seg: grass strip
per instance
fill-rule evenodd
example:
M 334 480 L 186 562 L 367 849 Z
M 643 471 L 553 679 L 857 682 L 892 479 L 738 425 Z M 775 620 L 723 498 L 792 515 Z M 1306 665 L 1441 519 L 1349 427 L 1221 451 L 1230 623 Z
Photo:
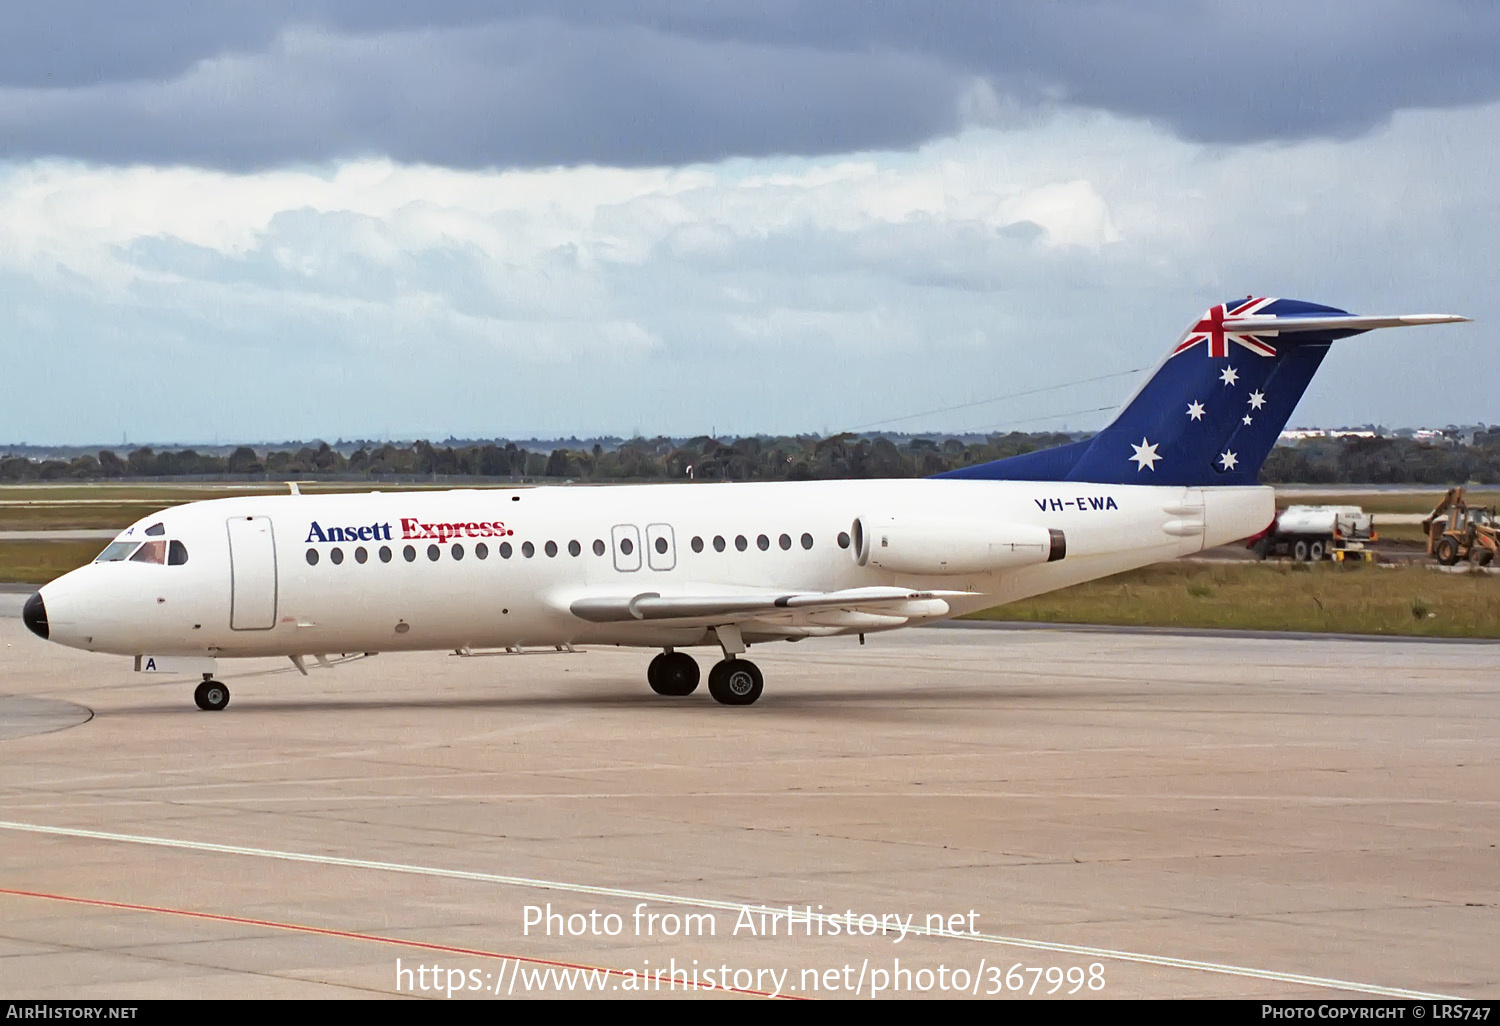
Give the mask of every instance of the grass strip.
M 105 541 L 28 541 L 0 543 L 0 582 L 43 584 L 94 559 L 105 546 Z
M 1182 562 L 1148 567 L 973 614 L 975 618 L 1016 621 L 1294 631 L 1434 637 L 1500 638 L 1500 576 L 1441 573 L 1419 566 Z

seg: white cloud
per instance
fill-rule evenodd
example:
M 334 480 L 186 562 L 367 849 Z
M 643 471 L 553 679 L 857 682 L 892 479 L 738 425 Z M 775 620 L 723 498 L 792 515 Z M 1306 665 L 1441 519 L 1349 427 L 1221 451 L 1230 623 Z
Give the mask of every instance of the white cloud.
M 561 168 L 535 171 L 470 172 L 376 161 L 240 175 L 180 168 L 102 168 L 55 161 L 0 165 L 0 291 L 16 314 L 0 328 L 0 343 L 19 352 L 44 340 L 110 367 L 121 349 L 169 346 L 178 357 L 161 369 L 166 388 L 197 397 L 253 353 L 246 380 L 280 383 L 229 405 L 110 397 L 109 418 L 55 418 L 56 404 L 39 397 L 40 372 L 21 367 L 0 410 L 0 438 L 203 437 L 214 432 L 244 437 L 375 432 L 396 408 L 403 418 L 388 428 L 427 434 L 573 432 L 819 429 L 936 407 L 1148 362 L 1203 305 L 1249 291 L 1286 294 L 1372 312 L 1429 308 L 1495 317 L 1487 260 L 1500 216 L 1485 169 L 1500 140 L 1500 107 L 1399 115 L 1389 127 L 1364 139 L 1239 147 L 1193 146 L 1144 123 L 1074 112 L 1004 129 L 974 129 L 910 152 L 731 162 L 674 169 Z M 1395 374 L 1420 340 L 1371 340 L 1316 382 L 1303 411 L 1331 420 L 1495 419 L 1478 379 L 1430 383 Z M 1129 388 L 1065 396 L 902 426 L 983 428 L 1104 402 Z M 488 371 L 524 379 L 501 407 L 477 382 L 453 382 Z M 1447 354 L 1479 353 L 1484 333 L 1450 331 Z M 718 395 L 727 386 L 737 397 L 726 413 Z

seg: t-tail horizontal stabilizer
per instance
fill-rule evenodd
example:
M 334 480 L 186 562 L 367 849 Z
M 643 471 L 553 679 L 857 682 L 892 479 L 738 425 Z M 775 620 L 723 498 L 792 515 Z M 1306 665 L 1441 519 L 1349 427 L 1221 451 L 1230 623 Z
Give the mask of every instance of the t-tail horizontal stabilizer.
M 1378 328 L 1463 322 L 1469 318 L 1444 314 L 1381 316 L 1355 315 L 1334 308 L 1296 300 L 1248 297 L 1211 308 L 1183 334 L 1150 378 L 1110 424 L 1090 440 L 949 472 L 942 477 L 1000 480 L 1060 480 L 1097 483 L 1200 486 L 1252 484 L 1332 342 Z

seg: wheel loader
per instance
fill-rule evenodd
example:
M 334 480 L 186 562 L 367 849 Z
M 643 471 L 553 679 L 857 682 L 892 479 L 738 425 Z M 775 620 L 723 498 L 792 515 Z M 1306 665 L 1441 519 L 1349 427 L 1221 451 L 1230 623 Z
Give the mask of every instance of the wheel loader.
M 1427 553 L 1443 565 L 1451 566 L 1466 558 L 1478 566 L 1488 565 L 1500 552 L 1500 523 L 1493 508 L 1468 505 L 1463 486 L 1448 489 L 1445 496 L 1422 525 L 1427 538 Z

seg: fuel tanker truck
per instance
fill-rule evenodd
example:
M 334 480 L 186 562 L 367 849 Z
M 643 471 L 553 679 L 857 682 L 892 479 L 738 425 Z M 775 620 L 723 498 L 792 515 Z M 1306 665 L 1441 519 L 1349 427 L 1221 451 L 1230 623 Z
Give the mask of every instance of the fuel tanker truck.
M 1260 560 L 1272 556 L 1289 556 L 1297 561 L 1308 561 L 1357 559 L 1368 560 L 1374 557 L 1367 545 L 1377 539 L 1372 516 L 1356 506 L 1327 506 L 1293 505 L 1281 511 L 1266 530 L 1247 540 L 1247 545 Z

